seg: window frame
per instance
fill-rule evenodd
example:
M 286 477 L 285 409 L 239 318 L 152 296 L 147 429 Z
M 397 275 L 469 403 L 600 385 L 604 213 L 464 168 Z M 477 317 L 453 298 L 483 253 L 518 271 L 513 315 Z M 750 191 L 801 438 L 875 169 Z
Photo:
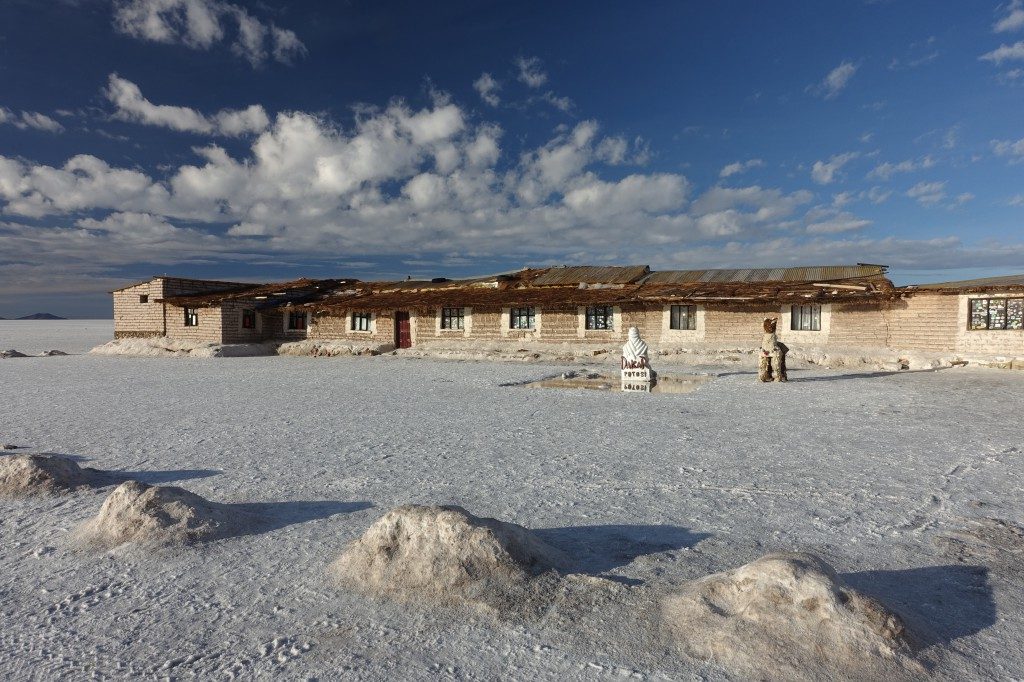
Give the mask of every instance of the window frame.
M 606 306 L 596 305 L 585 307 L 585 313 L 584 327 L 585 331 L 614 331 L 614 306 Z M 600 319 L 604 326 L 597 326 Z
M 308 328 L 308 313 L 305 311 L 301 311 L 289 310 L 285 319 L 285 325 L 286 331 L 306 331 Z M 301 322 L 296 324 L 295 320 L 301 320 Z
M 257 327 L 256 309 L 243 309 L 241 312 L 241 329 L 250 329 L 255 330 Z M 251 324 L 247 324 L 247 322 L 251 322 Z
M 536 331 L 536 308 L 533 306 L 521 306 L 519 307 L 509 307 L 509 330 L 520 331 Z M 522 326 L 522 321 L 526 319 L 528 326 Z
M 149 301 L 149 295 L 147 294 L 140 294 L 139 297 L 139 303 L 142 304 L 147 304 Z
M 1024 329 L 1024 297 L 1016 296 L 1007 296 L 1003 297 L 984 297 L 968 298 L 967 319 L 967 331 L 1019 331 Z M 1002 315 L 1002 326 L 993 326 L 992 307 L 993 302 L 1001 303 Z M 975 326 L 975 303 L 984 303 L 984 314 L 985 326 Z M 1011 302 L 1015 303 L 1018 310 L 1011 318 Z M 1010 326 L 1015 320 L 1018 326 Z
M 198 308 L 190 307 L 186 307 L 183 309 L 184 313 L 184 327 L 195 327 L 199 326 Z
M 672 331 L 696 331 L 696 322 L 697 306 L 692 304 L 680 304 L 678 305 L 670 305 L 669 314 L 669 329 Z M 679 326 L 681 308 L 686 310 L 686 318 L 687 326 Z
M 821 332 L 821 328 L 823 308 L 821 304 L 792 304 L 790 310 L 790 319 L 791 317 L 790 331 L 799 332 Z M 804 315 L 804 309 L 808 309 L 809 326 L 803 327 Z M 797 314 L 798 309 L 801 312 Z
M 353 311 L 351 314 L 350 325 L 350 331 L 367 333 L 372 331 L 372 312 L 357 312 Z
M 440 328 L 443 331 L 465 331 L 465 307 L 441 307 Z

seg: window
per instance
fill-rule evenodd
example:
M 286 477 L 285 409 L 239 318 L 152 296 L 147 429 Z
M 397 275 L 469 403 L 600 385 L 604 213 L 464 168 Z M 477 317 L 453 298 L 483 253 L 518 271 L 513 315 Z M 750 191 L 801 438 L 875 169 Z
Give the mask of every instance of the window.
M 198 326 L 198 312 L 196 308 L 184 308 L 184 326 L 188 327 L 191 326 Z
M 305 330 L 307 327 L 307 316 L 306 312 L 289 311 L 287 319 L 287 330 Z
M 143 294 L 139 295 L 139 303 L 142 304 L 148 303 L 148 294 Z
M 247 309 L 242 311 L 242 329 L 256 329 L 256 310 Z
M 441 330 L 465 330 L 465 308 L 442 308 L 441 317 Z
M 352 313 L 351 330 L 356 331 L 362 331 L 366 332 L 370 331 L 371 325 L 371 313 L 366 312 Z
M 970 309 L 969 330 L 1019 330 L 1024 328 L 1024 298 L 995 298 L 991 299 L 970 299 Z
M 791 330 L 798 331 L 821 331 L 821 305 L 793 305 L 791 311 Z
M 530 330 L 535 328 L 535 311 L 533 307 L 525 307 L 521 308 L 511 308 L 509 317 L 510 323 L 510 329 L 517 329 Z
M 609 330 L 613 329 L 613 309 L 609 306 L 591 306 L 586 309 L 585 329 L 590 330 Z
M 672 305 L 670 311 L 670 329 L 675 330 L 696 330 L 696 306 L 692 305 Z

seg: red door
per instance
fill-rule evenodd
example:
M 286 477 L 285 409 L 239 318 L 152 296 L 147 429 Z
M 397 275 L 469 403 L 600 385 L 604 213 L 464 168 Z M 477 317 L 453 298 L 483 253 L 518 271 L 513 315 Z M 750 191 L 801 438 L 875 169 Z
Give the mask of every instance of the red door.
M 412 344 L 410 313 L 406 311 L 396 311 L 395 316 L 395 345 L 399 348 L 410 348 Z

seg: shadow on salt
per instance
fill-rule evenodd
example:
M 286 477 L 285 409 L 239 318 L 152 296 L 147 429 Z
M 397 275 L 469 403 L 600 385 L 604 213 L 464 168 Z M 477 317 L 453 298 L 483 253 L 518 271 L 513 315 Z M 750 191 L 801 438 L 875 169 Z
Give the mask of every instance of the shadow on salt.
M 527 382 L 506 384 L 501 385 L 536 388 L 581 389 L 608 391 L 639 392 L 637 391 L 624 391 L 619 374 L 583 373 L 568 372 L 563 374 Z M 659 374 L 651 384 L 649 391 L 638 391 L 659 394 L 682 394 L 694 392 L 714 379 L 714 376 L 694 374 Z

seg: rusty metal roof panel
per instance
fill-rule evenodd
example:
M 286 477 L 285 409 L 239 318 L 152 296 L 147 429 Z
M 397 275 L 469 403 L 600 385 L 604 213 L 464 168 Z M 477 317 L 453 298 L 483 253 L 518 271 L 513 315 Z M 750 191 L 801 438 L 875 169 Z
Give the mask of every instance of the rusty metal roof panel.
M 530 283 L 534 286 L 546 286 L 592 284 L 633 284 L 651 272 L 648 265 L 635 265 L 633 266 L 564 266 L 551 268 L 541 273 Z
M 962 289 L 981 290 L 987 288 L 997 289 L 1004 287 L 1024 287 L 1024 274 L 1018 274 L 985 278 L 914 285 L 908 288 L 923 290 L 947 290 Z
M 651 284 L 677 284 L 697 282 L 722 283 L 795 282 L 824 282 L 848 279 L 858 279 L 884 276 L 883 266 L 867 265 L 822 266 L 787 268 L 721 269 L 699 270 L 653 271 L 643 282 Z

